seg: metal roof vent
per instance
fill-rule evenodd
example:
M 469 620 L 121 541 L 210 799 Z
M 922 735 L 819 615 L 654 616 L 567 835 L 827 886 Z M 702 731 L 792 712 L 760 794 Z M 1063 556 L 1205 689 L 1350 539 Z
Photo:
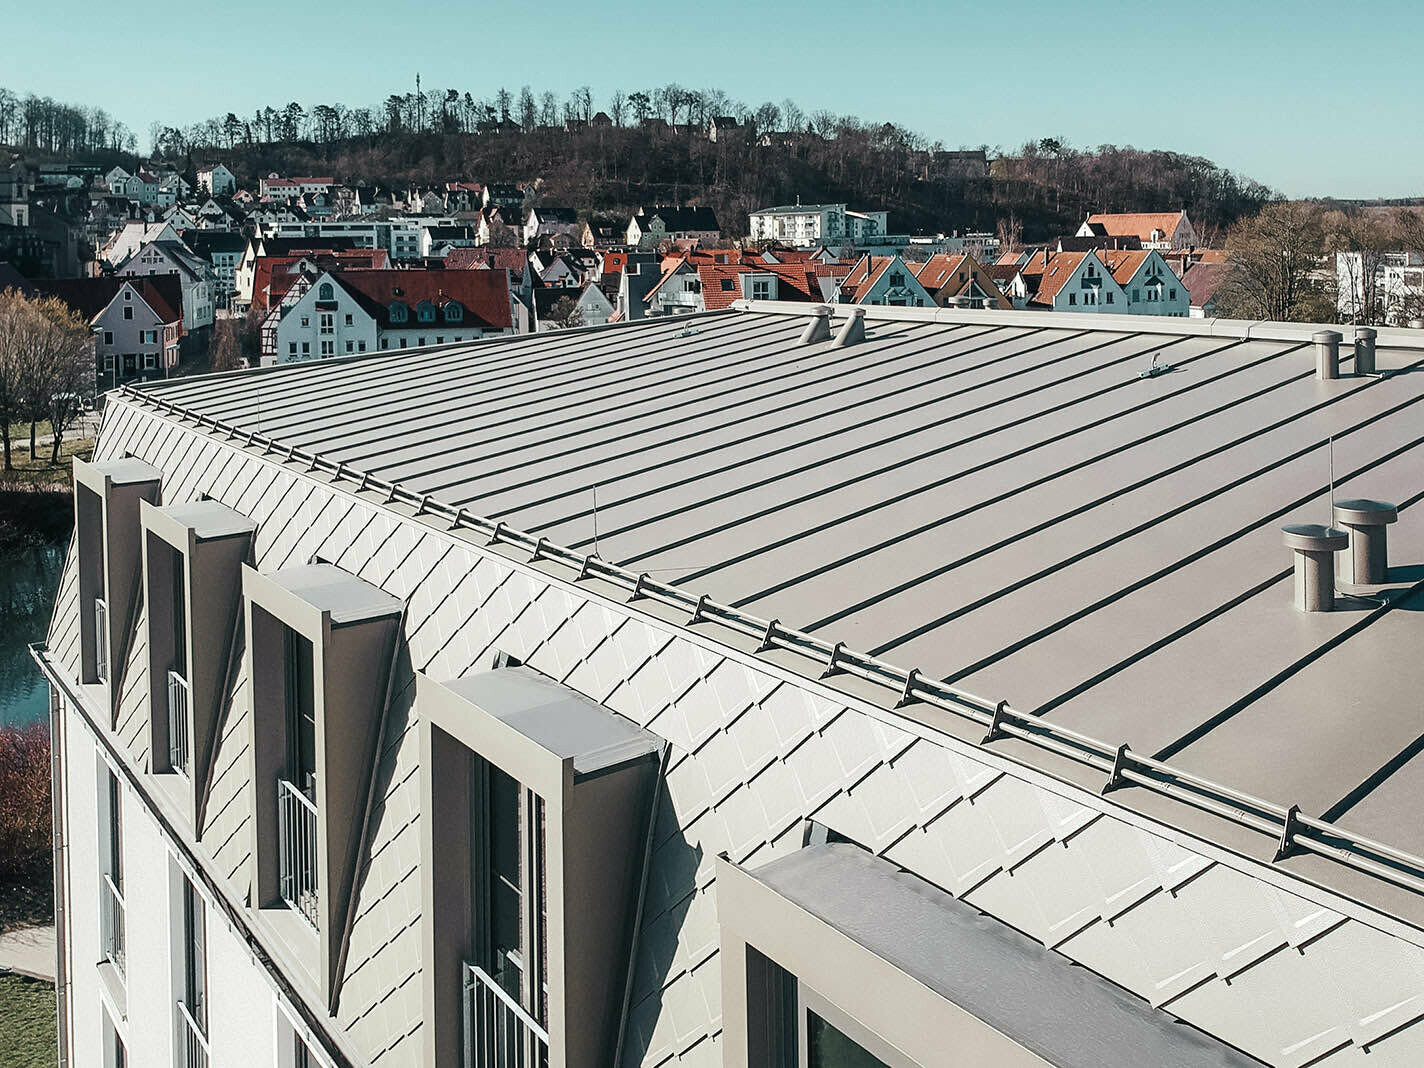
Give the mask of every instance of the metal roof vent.
M 834 341 L 834 347 L 845 347 L 863 341 L 865 337 L 865 309 L 856 307 L 850 310 L 849 317 L 841 328 Z
M 1316 377 L 1321 380 L 1331 380 L 1339 378 L 1339 349 L 1343 334 L 1336 331 L 1325 330 L 1312 334 L 1312 340 L 1315 345 L 1317 362 Z
M 827 340 L 832 336 L 829 321 L 831 309 L 826 305 L 818 305 L 813 308 L 810 320 L 800 338 L 800 344 L 811 344 Z
M 1367 499 L 1346 499 L 1334 501 L 1333 512 L 1334 521 L 1348 532 L 1350 549 L 1343 562 L 1343 579 L 1354 585 L 1377 585 L 1388 581 L 1387 526 L 1397 520 L 1397 507 L 1389 503 Z
M 957 308 L 967 309 L 972 307 L 972 298 L 967 295 L 959 295 L 950 298 L 948 302 L 950 306 Z
M 1355 372 L 1360 375 L 1372 375 L 1376 373 L 1376 344 L 1377 332 L 1374 328 L 1366 327 L 1357 327 L 1355 331 L 1354 343 L 1355 351 Z
M 1334 554 L 1349 545 L 1349 535 L 1344 531 L 1316 524 L 1298 524 L 1283 526 L 1284 544 L 1295 552 L 1294 577 L 1294 601 L 1296 609 L 1306 612 L 1332 612 L 1334 605 Z

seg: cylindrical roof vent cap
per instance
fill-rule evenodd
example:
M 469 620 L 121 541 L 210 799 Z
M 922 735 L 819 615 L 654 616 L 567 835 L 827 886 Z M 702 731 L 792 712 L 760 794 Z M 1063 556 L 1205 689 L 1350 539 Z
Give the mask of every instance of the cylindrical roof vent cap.
M 1387 526 L 1397 521 L 1398 511 L 1394 504 L 1370 499 L 1342 499 L 1334 502 L 1333 511 L 1334 521 L 1349 532 L 1350 550 L 1343 559 L 1342 576 L 1344 581 L 1353 585 L 1376 585 L 1386 582 L 1388 573 Z
M 1323 380 L 1330 380 L 1339 378 L 1339 347 L 1343 338 L 1340 332 L 1329 330 L 1315 332 L 1312 336 L 1312 342 L 1316 345 L 1317 367 L 1316 378 Z
M 1297 609 L 1306 612 L 1332 611 L 1334 606 L 1334 554 L 1349 545 L 1349 535 L 1345 531 L 1317 524 L 1296 524 L 1283 527 L 1284 544 L 1294 551 L 1294 602 Z

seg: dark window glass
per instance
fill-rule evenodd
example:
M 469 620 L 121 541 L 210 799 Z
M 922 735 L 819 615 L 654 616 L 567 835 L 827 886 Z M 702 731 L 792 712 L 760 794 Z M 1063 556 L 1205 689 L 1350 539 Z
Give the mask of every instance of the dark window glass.
M 309 640 L 289 628 L 286 631 L 286 703 L 288 719 L 288 772 L 291 782 L 309 795 L 314 798 L 316 768 L 313 647 Z
M 172 550 L 172 608 L 174 652 L 172 669 L 187 681 L 186 650 L 186 635 L 187 631 L 184 562 L 183 555 L 176 550 Z
M 190 1014 L 203 1032 L 207 1032 L 206 991 L 206 925 L 203 901 L 186 877 L 183 884 L 183 907 L 185 942 L 184 971 L 184 1000 Z
M 813 1012 L 807 1011 L 808 1068 L 888 1068 L 883 1061 L 873 1056 L 858 1044 Z

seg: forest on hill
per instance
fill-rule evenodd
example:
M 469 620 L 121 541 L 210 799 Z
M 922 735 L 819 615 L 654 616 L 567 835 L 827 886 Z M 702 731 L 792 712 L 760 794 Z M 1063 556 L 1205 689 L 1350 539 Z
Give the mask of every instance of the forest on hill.
M 1008 151 L 982 146 L 951 151 L 904 126 L 800 108 L 793 100 L 748 107 L 720 91 L 668 86 L 613 94 L 598 107 L 586 86 L 562 98 L 549 91 L 499 89 L 486 99 L 453 89 L 391 94 L 377 109 L 330 103 L 259 108 L 248 117 L 231 113 L 185 127 L 150 125 L 151 155 L 185 170 L 221 160 L 245 182 L 270 172 L 331 174 L 341 181 L 384 184 L 431 183 L 456 179 L 537 185 L 536 202 L 566 205 L 597 221 L 621 219 L 641 204 L 688 203 L 713 206 L 729 233 L 745 232 L 747 212 L 773 204 L 831 202 L 888 210 L 893 231 L 1004 230 L 1032 241 L 1071 232 L 1088 212 L 1187 210 L 1200 232 L 1212 236 L 1277 197 L 1270 189 L 1209 160 L 1172 151 L 1102 145 L 1087 149 L 1050 136 Z M 137 140 L 104 112 L 0 89 L 0 144 L 12 144 L 28 158 L 71 158 L 135 150 Z M 719 116 L 736 120 L 711 139 L 707 127 Z

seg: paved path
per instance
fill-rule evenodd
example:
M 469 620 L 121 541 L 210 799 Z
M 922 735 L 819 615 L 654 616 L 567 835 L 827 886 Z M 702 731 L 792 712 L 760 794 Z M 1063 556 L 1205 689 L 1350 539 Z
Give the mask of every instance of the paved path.
M 55 982 L 56 968 L 56 929 L 54 925 L 39 927 L 30 927 L 0 934 L 0 973 L 8 971 L 51 982 Z

